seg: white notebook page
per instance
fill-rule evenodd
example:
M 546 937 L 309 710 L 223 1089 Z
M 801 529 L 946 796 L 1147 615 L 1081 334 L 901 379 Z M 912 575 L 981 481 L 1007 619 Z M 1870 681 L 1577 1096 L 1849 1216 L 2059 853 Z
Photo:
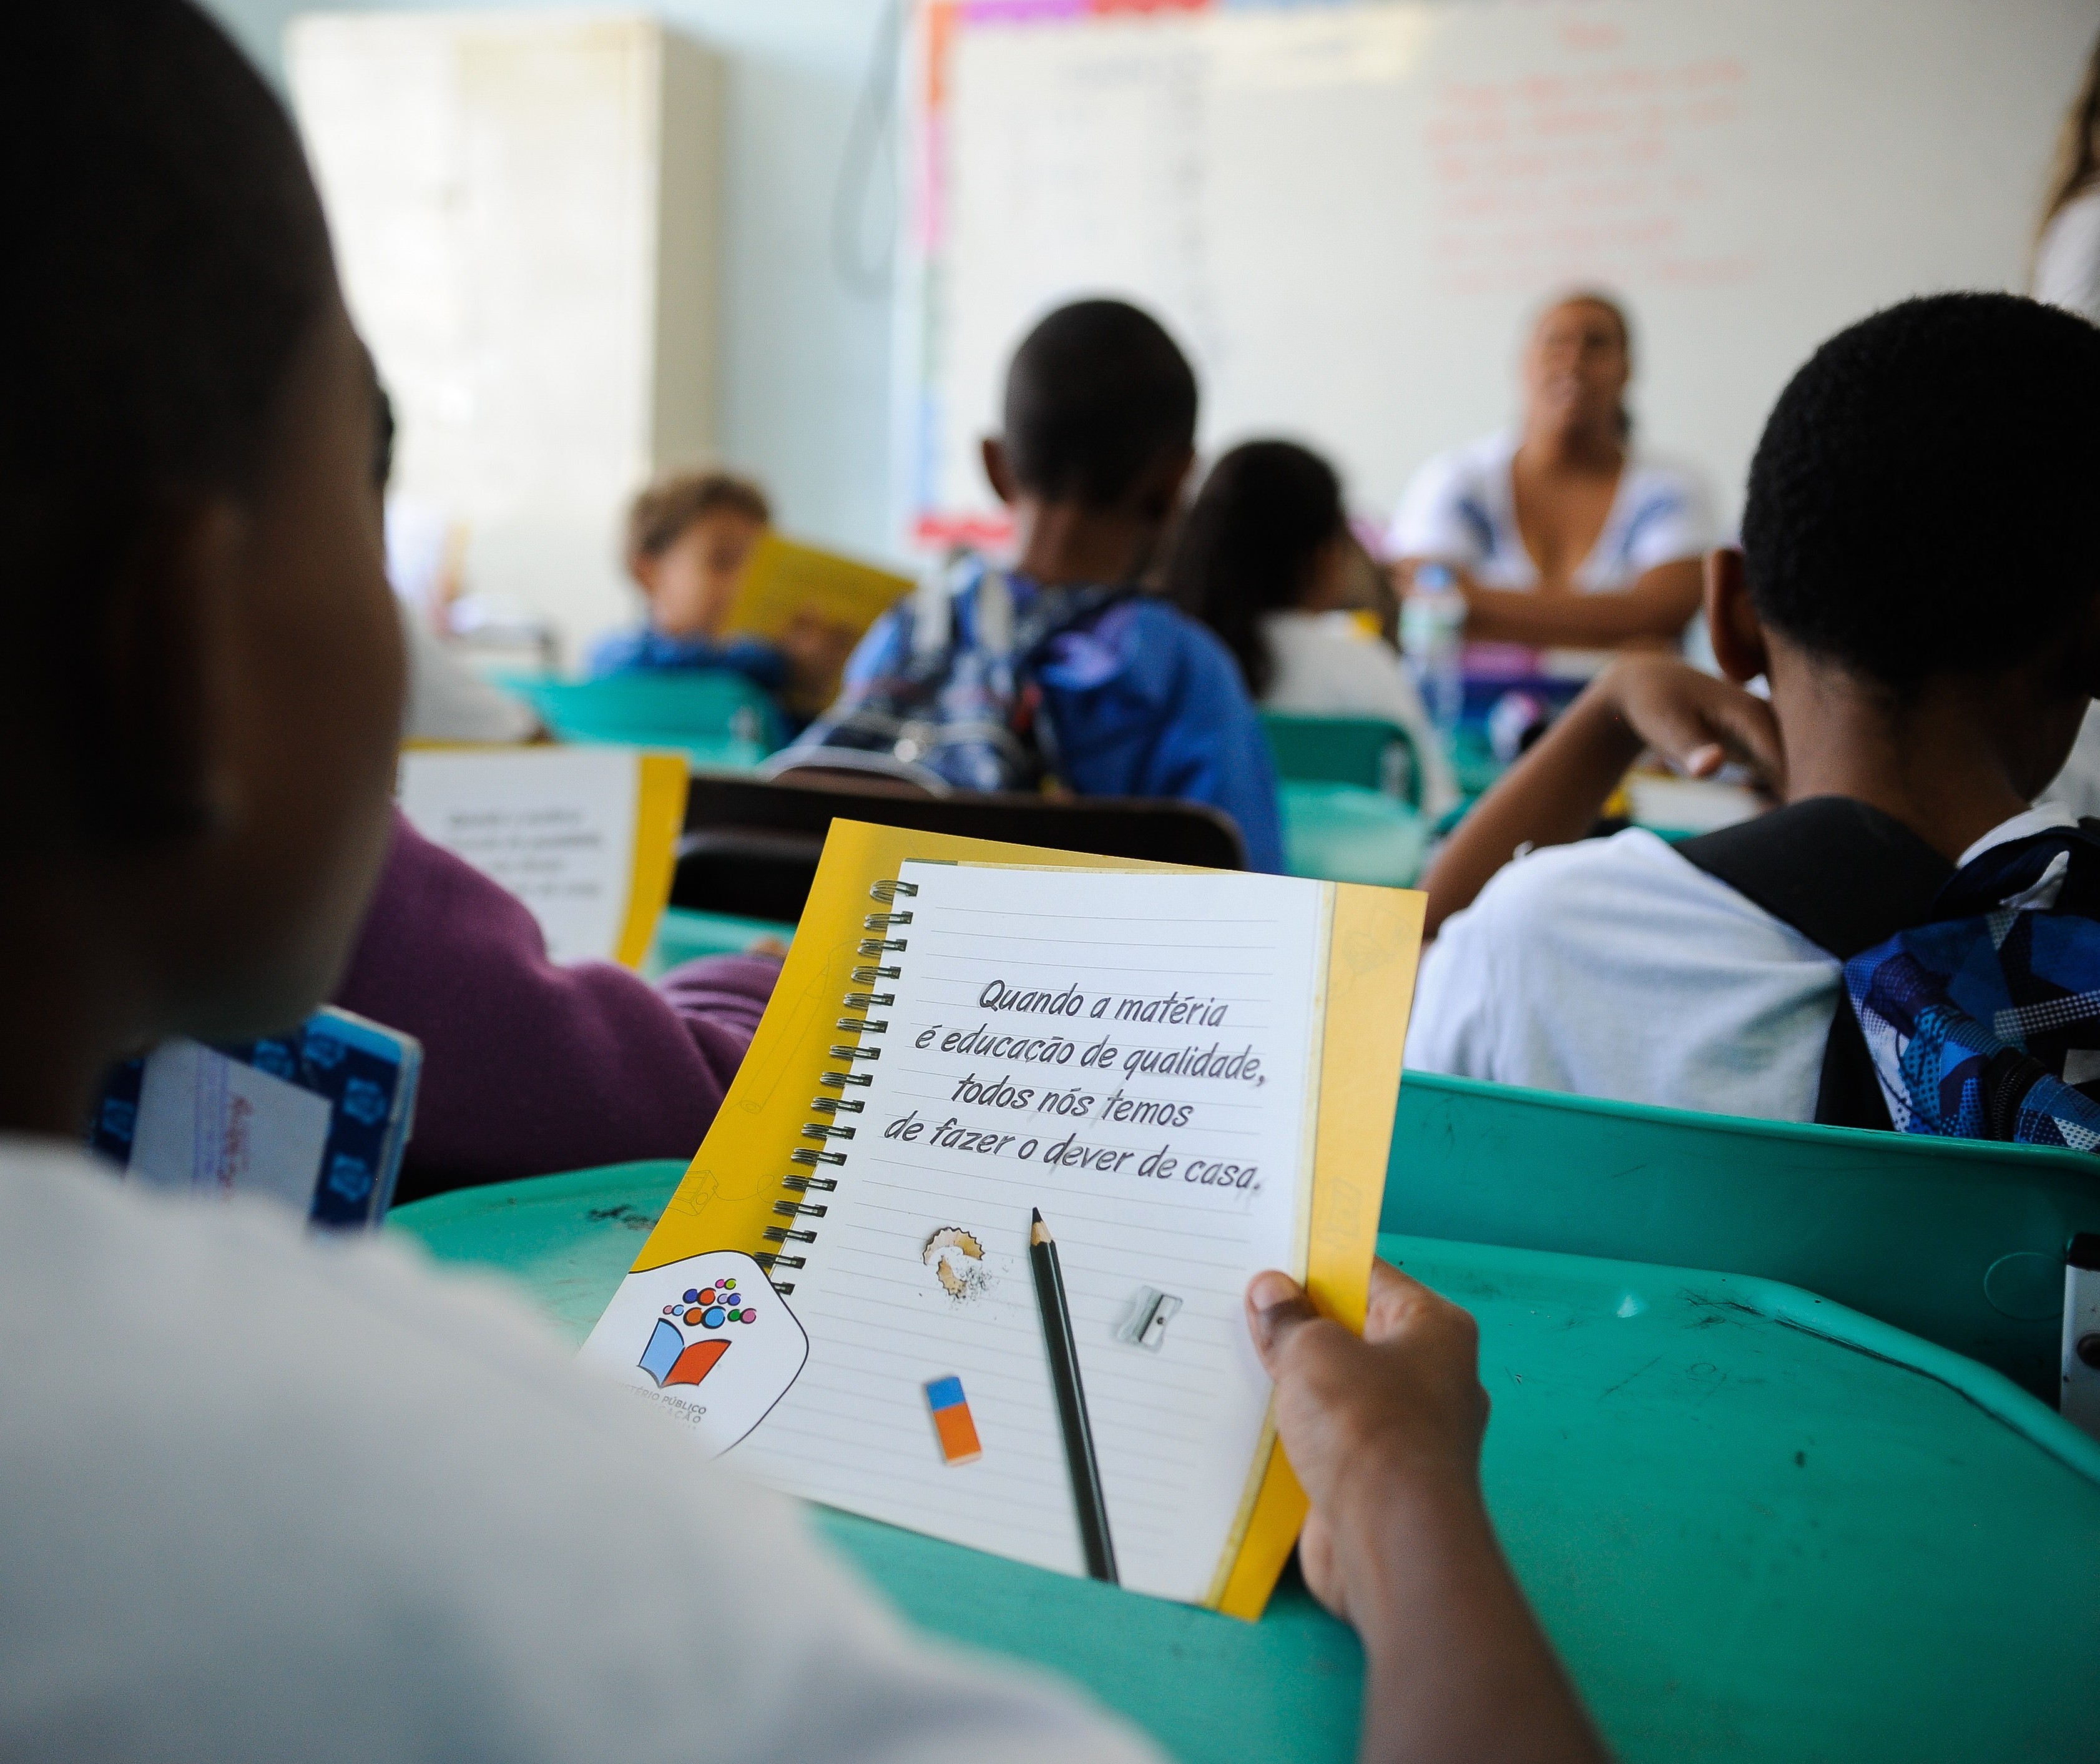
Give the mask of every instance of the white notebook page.
M 902 970 L 863 989 L 894 996 L 868 1013 L 889 1029 L 867 1037 L 868 1086 L 812 1092 L 859 1101 L 830 1192 L 812 1192 L 805 1267 L 776 1270 L 812 1346 L 801 1379 L 735 1455 L 747 1469 L 795 1494 L 1074 1574 L 1083 1571 L 1081 1545 L 1026 1247 L 1031 1209 L 1040 1208 L 1057 1241 L 1122 1584 L 1189 1602 L 1208 1595 L 1246 1497 L 1270 1392 L 1245 1333 L 1242 1298 L 1249 1277 L 1266 1267 L 1302 1270 L 1325 939 L 1321 885 L 1286 878 L 1026 871 L 913 863 L 904 951 L 868 959 Z M 950 1465 L 941 1451 L 924 1386 L 959 1377 L 983 1449 L 977 1462 Z M 1156 1353 L 1118 1337 L 1145 1289 L 1181 1300 Z

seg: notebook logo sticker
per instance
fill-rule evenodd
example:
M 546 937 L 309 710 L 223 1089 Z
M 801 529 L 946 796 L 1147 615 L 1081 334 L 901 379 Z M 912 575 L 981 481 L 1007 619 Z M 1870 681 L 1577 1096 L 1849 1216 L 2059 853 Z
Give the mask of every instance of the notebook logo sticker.
M 730 1450 L 759 1424 L 793 1386 L 808 1358 L 809 1343 L 802 1328 L 755 1258 L 736 1251 L 712 1251 L 628 1277 L 584 1349 L 585 1358 L 606 1366 L 632 1388 L 688 1425 L 710 1457 Z

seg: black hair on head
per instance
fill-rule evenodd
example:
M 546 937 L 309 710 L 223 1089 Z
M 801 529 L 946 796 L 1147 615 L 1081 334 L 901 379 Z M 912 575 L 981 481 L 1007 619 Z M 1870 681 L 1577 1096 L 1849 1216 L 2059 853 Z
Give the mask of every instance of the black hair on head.
M 2100 329 L 2061 309 L 2007 294 L 1952 294 L 1914 299 L 1874 314 L 1824 342 L 1787 385 L 1767 421 L 1752 462 L 1741 533 L 1750 595 L 1758 617 L 1804 648 L 1900 691 L 1938 674 L 1979 674 L 2023 660 L 2060 637 L 2100 592 L 2100 524 L 2093 519 L 2100 455 Z
M 1004 397 L 1004 439 L 1010 466 L 1021 487 L 1050 501 L 1075 501 L 1099 508 L 1119 502 L 1136 488 L 1145 472 L 1164 457 L 1185 453 L 1193 445 L 1198 400 L 1195 377 L 1185 356 L 1162 327 L 1149 315 L 1121 300 L 1093 299 L 1065 305 L 1039 323 L 1016 351 L 1008 370 Z
M 261 465 L 271 406 L 294 351 L 332 295 L 334 274 L 323 215 L 292 125 L 282 106 L 223 31 L 186 0 L 68 0 L 62 5 L 10 7 L 0 28 L 0 213 L 6 214 L 11 267 L 0 283 L 0 331 L 9 344 L 0 409 L 0 556 L 17 652 L 64 658 L 88 648 L 102 586 L 141 541 L 157 504 L 184 491 L 241 493 Z
M 1264 615 L 1297 606 L 1308 586 L 1321 550 L 1348 532 L 1340 482 L 1332 467 L 1317 454 L 1286 440 L 1257 440 L 1231 449 L 1213 465 L 1178 534 L 1165 572 L 1167 593 L 1182 609 L 1211 628 L 1234 654 L 1251 696 L 1259 700 L 1271 683 L 1274 663 L 1261 629 Z

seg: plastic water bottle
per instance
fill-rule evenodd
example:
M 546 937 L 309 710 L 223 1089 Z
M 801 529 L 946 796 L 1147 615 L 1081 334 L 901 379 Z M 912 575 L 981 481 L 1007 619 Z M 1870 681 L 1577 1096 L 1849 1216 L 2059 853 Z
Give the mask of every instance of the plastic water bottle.
M 1453 572 L 1443 564 L 1427 564 L 1416 569 L 1412 591 L 1402 604 L 1401 643 L 1414 670 L 1427 710 L 1437 730 L 1448 738 L 1459 722 L 1463 701 L 1462 652 L 1467 606 Z

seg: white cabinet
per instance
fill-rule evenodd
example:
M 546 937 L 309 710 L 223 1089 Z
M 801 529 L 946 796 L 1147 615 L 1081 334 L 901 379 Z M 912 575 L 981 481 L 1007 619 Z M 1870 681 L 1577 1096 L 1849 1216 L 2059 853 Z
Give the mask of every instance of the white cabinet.
M 717 441 L 716 254 L 721 104 L 718 64 L 698 46 L 642 17 L 492 13 L 307 15 L 289 27 L 286 64 L 295 108 L 329 213 L 347 299 L 397 405 L 396 493 L 464 526 L 465 586 L 551 621 L 570 658 L 594 634 L 636 616 L 618 559 L 624 502 L 655 469 L 709 458 Z

